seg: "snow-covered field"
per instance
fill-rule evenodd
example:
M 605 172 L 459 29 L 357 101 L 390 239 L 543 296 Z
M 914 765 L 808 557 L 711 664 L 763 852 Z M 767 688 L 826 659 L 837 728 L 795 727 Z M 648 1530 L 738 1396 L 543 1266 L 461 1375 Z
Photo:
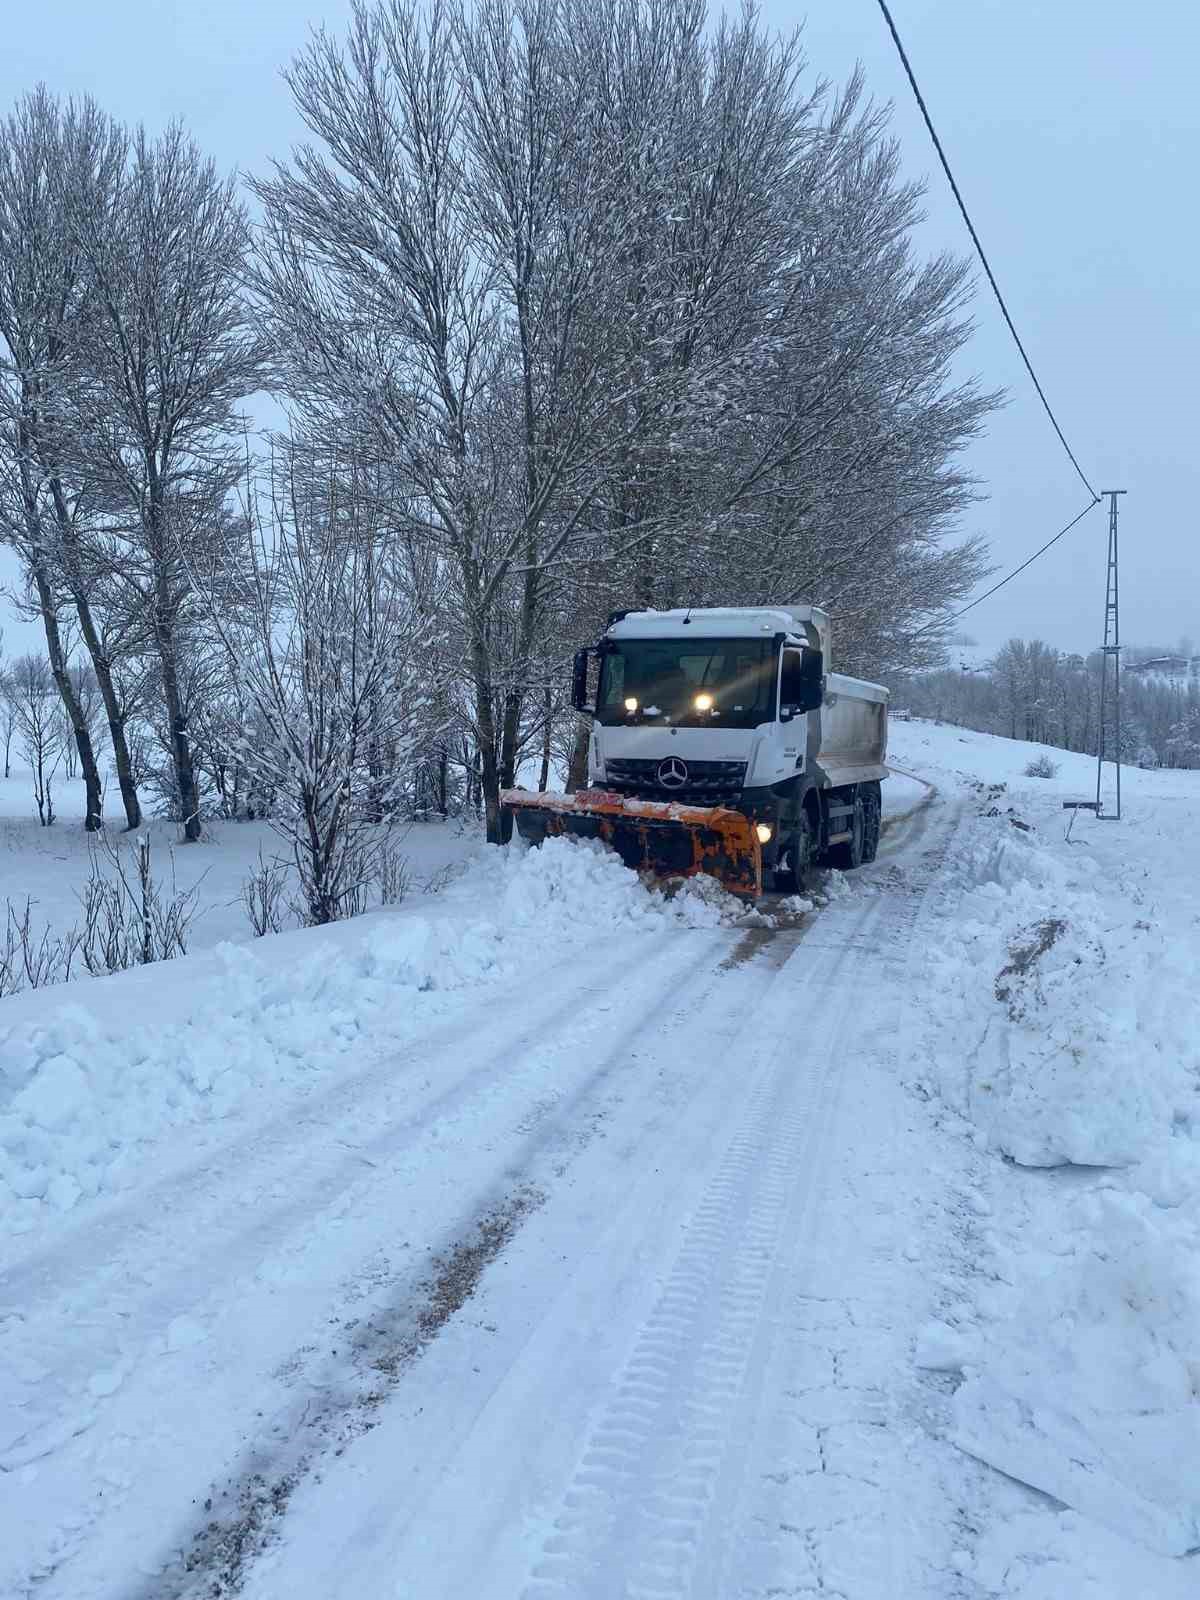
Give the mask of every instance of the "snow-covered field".
M 874 867 L 815 885 L 815 905 L 748 922 L 718 895 L 651 895 L 608 854 L 557 840 L 540 852 L 486 852 L 446 830 L 422 830 L 427 866 L 463 861 L 455 883 L 352 923 L 252 942 L 233 900 L 260 840 L 176 852 L 188 865 L 207 850 L 208 931 L 185 960 L 0 1002 L 0 1595 L 138 1600 L 242 1594 L 261 1600 L 817 1595 L 865 1600 L 1182 1598 L 1200 1587 L 1200 984 L 1200 774 L 1128 773 L 1121 825 L 1079 816 L 1068 844 L 1063 796 L 1087 793 L 1092 765 L 1056 751 L 1057 779 L 1022 777 L 1035 748 L 917 722 L 895 724 L 884 845 Z M 64 823 L 50 835 L 11 818 L 3 894 L 66 907 L 87 847 Z
M 107 878 L 113 869 L 100 842 L 82 831 L 83 784 L 67 780 L 54 783 L 55 823 L 46 829 L 39 824 L 29 774 L 16 769 L 8 780 L 0 778 L 0 939 L 6 900 L 22 914 L 28 897 L 31 902 L 31 924 L 38 937 L 44 929 L 58 936 L 81 921 L 80 898 L 94 867 Z M 242 899 L 243 884 L 263 859 L 287 858 L 287 848 L 266 823 L 208 820 L 201 843 L 181 844 L 177 825 L 150 819 L 136 837 L 149 837 L 154 877 L 167 899 L 175 891 L 195 891 L 196 913 L 189 929 L 188 950 L 208 950 L 225 941 L 246 941 L 254 936 Z M 413 894 L 439 879 L 448 865 L 464 862 L 476 847 L 473 829 L 439 823 L 414 825 L 398 833 L 397 849 L 408 861 Z M 110 793 L 106 801 L 106 841 L 128 857 L 135 841 L 123 832 L 124 812 Z

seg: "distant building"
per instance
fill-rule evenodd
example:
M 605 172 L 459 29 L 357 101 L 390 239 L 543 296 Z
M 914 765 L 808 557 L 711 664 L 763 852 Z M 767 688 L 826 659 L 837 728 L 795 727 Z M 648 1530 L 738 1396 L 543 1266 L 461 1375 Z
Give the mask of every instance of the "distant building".
M 1142 674 L 1175 678 L 1200 678 L 1200 656 L 1166 655 L 1137 662 L 1125 662 L 1125 670 L 1129 673 Z

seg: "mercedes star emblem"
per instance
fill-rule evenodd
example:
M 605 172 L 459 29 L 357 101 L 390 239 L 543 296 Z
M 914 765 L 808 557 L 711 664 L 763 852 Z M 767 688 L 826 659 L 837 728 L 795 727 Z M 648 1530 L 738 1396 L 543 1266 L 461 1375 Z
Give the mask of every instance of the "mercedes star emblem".
M 679 788 L 686 784 L 688 776 L 688 771 L 685 762 L 677 757 L 672 757 L 662 761 L 657 770 L 657 777 L 661 786 L 671 788 Z

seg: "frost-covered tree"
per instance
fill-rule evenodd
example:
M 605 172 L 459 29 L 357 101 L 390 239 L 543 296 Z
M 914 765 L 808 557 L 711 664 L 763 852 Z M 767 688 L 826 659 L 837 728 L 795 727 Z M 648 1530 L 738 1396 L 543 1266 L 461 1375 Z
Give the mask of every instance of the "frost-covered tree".
M 993 400 L 951 380 L 951 364 L 966 337 L 964 269 L 953 261 L 918 262 L 910 244 L 919 195 L 900 180 L 896 152 L 856 79 L 839 95 L 809 78 L 797 41 L 770 38 L 751 13 L 711 28 L 696 0 L 452 0 L 423 11 L 397 0 L 362 1 L 345 42 L 320 33 L 288 75 L 313 141 L 256 188 L 267 219 L 256 291 L 279 354 L 278 380 L 307 422 L 392 474 L 389 497 L 403 544 L 439 575 L 440 618 L 462 645 L 454 709 L 476 755 L 490 838 L 504 836 L 497 796 L 526 758 L 547 766 L 551 747 L 569 745 L 573 720 L 561 711 L 569 654 L 615 604 L 816 600 L 839 611 L 842 662 L 861 671 L 936 653 L 939 613 L 980 576 L 980 547 L 946 542 L 973 489 L 955 460 Z
M 96 308 L 79 362 L 74 421 L 76 440 L 106 493 L 104 537 L 94 543 L 113 604 L 153 657 L 179 815 L 187 840 L 200 837 L 200 803 L 184 687 L 192 667 L 188 647 L 194 622 L 189 573 L 197 553 L 220 529 L 228 494 L 244 470 L 237 404 L 260 385 L 261 348 L 240 289 L 251 229 L 233 180 L 222 178 L 177 125 L 155 140 L 139 128 L 129 142 L 109 205 L 97 208 L 83 193 L 72 196 L 71 231 Z
M 3 637 L 0 633 L 0 742 L 3 746 L 3 776 L 7 781 L 11 776 L 11 758 L 12 746 L 17 727 L 17 712 L 16 697 L 12 690 L 11 665 L 3 656 Z
M 34 796 L 41 824 L 49 827 L 55 820 L 52 784 L 61 762 L 63 731 L 57 687 L 51 669 L 45 658 L 27 653 L 13 662 L 0 683 L 0 690 L 12 708 L 16 732 L 34 784 Z
M 915 712 L 983 731 L 1032 740 L 1094 755 L 1099 747 L 1101 687 L 1104 657 L 1097 651 L 1088 656 L 1057 652 L 1043 642 L 1014 639 L 1001 649 L 986 669 L 946 670 L 896 680 L 896 691 Z M 1192 735 L 1200 726 L 1200 688 L 1182 677 L 1126 672 L 1122 674 L 1120 751 L 1122 762 L 1150 765 L 1200 766 Z M 1105 699 L 1105 754 L 1110 757 L 1117 753 L 1118 742 L 1110 663 Z M 1131 646 L 1128 657 L 1135 662 L 1152 661 L 1162 652 Z
M 124 731 L 116 714 L 110 666 L 100 648 L 90 582 L 80 552 L 80 532 L 90 485 L 80 474 L 69 421 L 69 398 L 79 381 L 79 357 L 94 305 L 69 219 L 72 205 L 103 211 L 110 202 L 120 164 L 121 136 L 90 100 L 64 108 L 42 87 L 23 99 L 0 127 L 0 535 L 21 557 L 34 609 L 45 634 L 48 659 L 85 783 L 85 826 L 90 832 L 101 827 L 101 779 L 95 753 L 93 727 L 74 689 L 63 638 L 64 618 L 77 617 L 99 687 L 110 709 L 110 728 L 119 771 L 123 771 Z M 136 793 L 126 793 L 130 826 L 138 821 Z
M 1171 726 L 1164 744 L 1164 750 L 1168 764 L 1174 767 L 1200 768 L 1200 704 L 1191 704 L 1182 717 Z
M 237 762 L 252 790 L 263 797 L 272 826 L 289 848 L 300 881 L 303 917 L 312 925 L 334 921 L 362 910 L 414 762 L 432 734 L 427 657 L 435 642 L 433 625 L 418 613 L 396 564 L 391 534 L 378 518 L 379 495 L 355 492 L 355 474 L 332 474 L 323 482 L 303 456 L 291 451 L 268 485 L 252 498 L 249 516 L 233 526 L 219 560 L 201 584 L 211 625 L 221 642 L 238 723 L 225 734 L 227 760 Z M 227 598 L 231 573 L 240 575 L 240 604 L 230 608 Z

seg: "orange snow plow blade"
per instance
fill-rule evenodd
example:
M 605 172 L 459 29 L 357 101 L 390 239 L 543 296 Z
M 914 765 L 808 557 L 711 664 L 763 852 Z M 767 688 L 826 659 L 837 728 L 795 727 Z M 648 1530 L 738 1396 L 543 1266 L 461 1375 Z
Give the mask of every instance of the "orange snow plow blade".
M 521 836 L 536 845 L 552 834 L 597 839 L 611 846 L 629 868 L 662 876 L 683 877 L 704 873 L 713 877 L 734 895 L 756 900 L 762 893 L 762 850 L 750 819 L 732 809 L 633 799 L 602 789 L 587 789 L 568 795 L 511 789 L 501 792 L 502 807 L 511 812 Z

